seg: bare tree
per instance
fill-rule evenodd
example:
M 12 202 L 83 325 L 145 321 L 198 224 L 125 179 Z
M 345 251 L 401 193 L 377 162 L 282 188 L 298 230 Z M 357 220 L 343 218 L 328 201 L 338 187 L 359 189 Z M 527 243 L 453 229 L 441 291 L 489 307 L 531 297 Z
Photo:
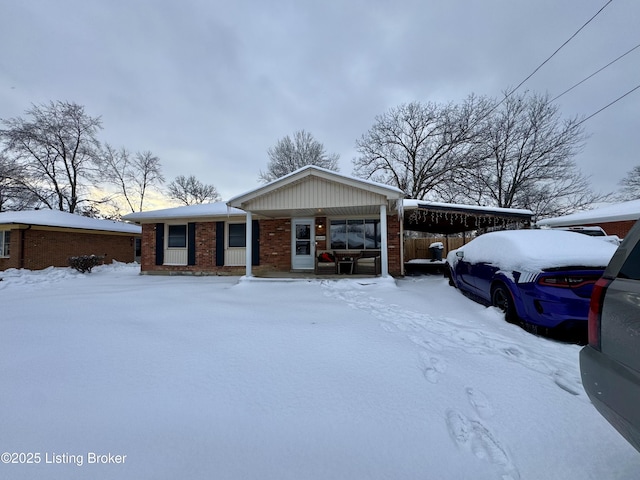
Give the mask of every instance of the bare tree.
M 101 128 L 101 121 L 99 117 L 92 117 L 86 114 L 83 107 L 78 104 L 58 101 L 45 105 L 33 106 L 26 112 L 27 118 L 14 118 L 2 120 L 5 128 L 0 131 L 0 138 L 4 142 L 6 155 L 24 169 L 22 186 L 43 204 L 50 208 L 74 213 L 79 204 L 87 200 L 89 187 L 96 185 L 96 168 L 99 163 L 99 155 L 100 145 L 96 135 Z
M 474 167 L 472 163 L 477 157 L 475 151 L 479 148 L 483 123 L 492 106 L 492 101 L 471 95 L 460 106 L 415 102 L 400 105 L 377 117 L 373 127 L 355 143 L 360 156 L 353 161 L 355 175 L 395 186 L 403 190 L 408 198 L 423 199 L 430 195 L 443 195 L 436 190 L 443 188 L 442 182 L 460 170 Z
M 171 198 L 180 202 L 186 205 L 191 205 L 219 201 L 220 197 L 215 186 L 204 184 L 198 180 L 195 176 L 191 175 L 187 177 L 180 175 L 168 184 L 168 194 Z
M 622 188 L 617 196 L 618 200 L 625 201 L 640 199 L 640 164 L 628 172 L 624 178 L 619 183 Z
M 323 144 L 314 139 L 311 134 L 303 130 L 294 133 L 293 139 L 287 136 L 278 141 L 276 145 L 268 150 L 269 161 L 266 172 L 260 172 L 260 180 L 266 183 L 281 177 L 307 165 L 313 165 L 335 171 L 339 170 L 338 164 L 339 154 L 332 154 L 328 155 L 325 151 Z
M 509 208 L 525 208 L 533 210 L 536 216 L 551 216 L 564 214 L 603 198 L 591 191 L 588 179 L 578 169 L 573 157 L 581 150 L 586 138 L 578 118 L 561 119 L 558 107 L 549 101 L 548 95 L 525 94 L 506 97 L 498 110 L 491 114 L 484 136 L 484 153 L 476 164 L 477 168 L 458 179 L 462 197 L 480 204 Z
M 153 155 L 150 151 L 138 152 L 133 156 L 124 148 L 117 150 L 106 144 L 103 155 L 103 169 L 107 180 L 118 188 L 118 193 L 125 201 L 131 212 L 142 211 L 147 190 L 152 187 L 158 186 L 165 181 L 161 171 L 161 164 L 159 158 Z
M 0 212 L 8 210 L 22 210 L 31 208 L 37 205 L 37 199 L 27 190 L 23 186 L 23 168 L 15 162 L 0 154 Z

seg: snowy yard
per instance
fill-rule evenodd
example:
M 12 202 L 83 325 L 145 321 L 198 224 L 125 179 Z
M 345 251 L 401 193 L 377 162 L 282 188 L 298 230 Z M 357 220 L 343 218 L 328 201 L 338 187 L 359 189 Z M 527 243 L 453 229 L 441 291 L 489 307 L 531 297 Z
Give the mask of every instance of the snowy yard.
M 249 281 L 237 278 L 139 276 L 137 267 L 123 264 L 98 268 L 88 276 L 66 269 L 50 269 L 40 272 L 0 271 L 0 445 L 2 454 L 1 479 L 324 479 L 536 480 L 637 479 L 640 474 L 640 457 L 592 407 L 579 382 L 578 347 L 537 338 L 504 321 L 498 311 L 478 305 L 447 285 L 443 277 L 324 281 Z M 31 459 L 38 464 L 4 463 Z

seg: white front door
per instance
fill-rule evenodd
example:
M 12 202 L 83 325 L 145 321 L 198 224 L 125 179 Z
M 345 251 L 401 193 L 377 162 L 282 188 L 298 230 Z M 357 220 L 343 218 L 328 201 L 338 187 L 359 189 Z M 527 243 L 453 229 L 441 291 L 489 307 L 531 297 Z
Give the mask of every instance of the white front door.
M 313 270 L 315 265 L 315 223 L 314 218 L 300 219 L 292 219 L 292 270 Z

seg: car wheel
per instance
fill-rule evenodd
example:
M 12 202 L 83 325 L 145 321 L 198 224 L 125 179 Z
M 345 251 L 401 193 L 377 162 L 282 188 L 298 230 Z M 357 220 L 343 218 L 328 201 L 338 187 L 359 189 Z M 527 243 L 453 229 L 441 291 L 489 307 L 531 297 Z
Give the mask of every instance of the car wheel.
M 506 286 L 502 284 L 498 284 L 493 288 L 491 297 L 492 299 L 492 305 L 498 308 L 504 312 L 506 321 L 510 323 L 517 323 L 518 321 L 513 299 L 511 293 Z
M 445 277 L 449 278 L 448 279 L 448 284 L 451 286 L 456 287 L 455 283 L 453 279 L 453 274 L 450 266 L 447 266 L 445 270 Z

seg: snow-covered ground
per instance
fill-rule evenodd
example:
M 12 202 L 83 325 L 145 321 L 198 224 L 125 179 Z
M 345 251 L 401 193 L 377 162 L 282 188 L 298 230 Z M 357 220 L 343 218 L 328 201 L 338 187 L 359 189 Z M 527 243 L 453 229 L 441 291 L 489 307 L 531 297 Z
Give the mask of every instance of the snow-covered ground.
M 39 464 L 0 463 L 1 479 L 364 479 L 529 479 L 536 480 L 637 479 L 640 474 L 640 457 L 596 411 L 579 384 L 578 347 L 538 338 L 504 322 L 497 310 L 471 302 L 437 276 L 401 279 L 349 279 L 333 281 L 256 281 L 236 278 L 139 276 L 136 265 L 101 266 L 85 276 L 66 269 L 0 272 L 0 450 L 3 462 L 41 459 Z

